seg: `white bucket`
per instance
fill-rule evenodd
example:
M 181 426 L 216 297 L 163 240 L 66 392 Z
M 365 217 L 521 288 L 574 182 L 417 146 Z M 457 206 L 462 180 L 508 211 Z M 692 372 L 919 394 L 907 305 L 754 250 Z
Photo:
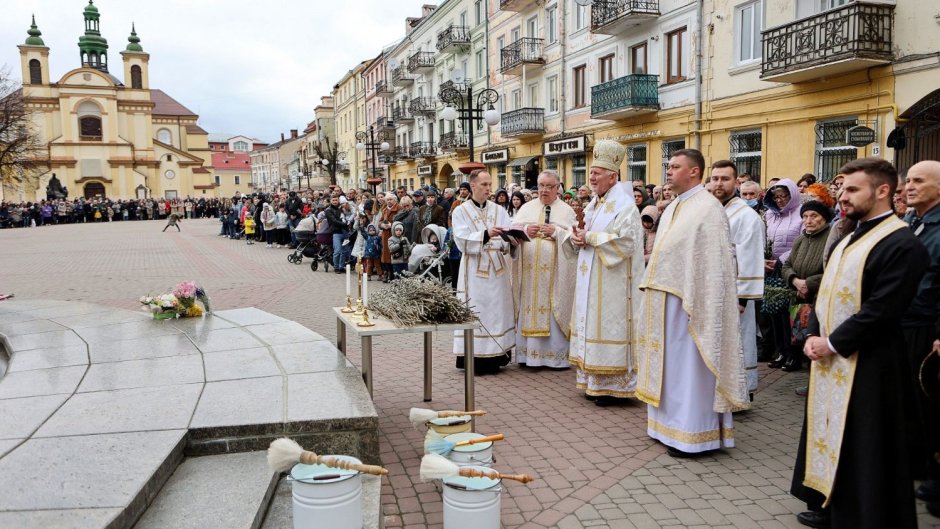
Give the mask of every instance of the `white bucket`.
M 466 466 L 477 465 L 489 467 L 493 462 L 493 441 L 488 442 L 455 447 L 448 456 L 449 459 L 460 466 Z M 445 439 L 454 443 L 471 439 L 476 439 L 486 437 L 482 434 L 470 432 L 465 432 L 445 436 Z
M 434 431 L 439 434 L 444 435 L 471 431 L 471 416 L 467 415 L 462 415 L 464 416 L 437 418 L 427 421 L 426 425 L 429 429 Z
M 359 472 L 318 465 L 297 464 L 291 470 L 293 505 L 293 529 L 361 529 L 363 525 L 362 517 L 361 494 L 362 487 Z M 357 463 L 362 463 L 358 459 L 348 456 L 329 456 Z
M 470 478 L 458 476 L 454 476 L 443 479 L 443 523 L 444 529 L 500 529 L 501 492 L 501 481 L 487 478 Z M 491 469 L 480 466 L 475 468 L 486 471 Z

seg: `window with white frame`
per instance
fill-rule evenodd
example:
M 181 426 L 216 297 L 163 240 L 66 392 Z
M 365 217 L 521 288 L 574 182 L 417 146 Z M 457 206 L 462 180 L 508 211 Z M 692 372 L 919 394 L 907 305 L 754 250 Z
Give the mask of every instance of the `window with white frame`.
M 474 17 L 475 25 L 478 25 L 482 23 L 484 19 L 483 4 L 483 0 L 475 0 L 474 5 Z
M 732 132 L 729 138 L 731 145 L 730 160 L 735 163 L 738 174 L 750 174 L 753 181 L 760 182 L 762 160 L 761 156 L 762 148 L 762 134 L 761 130 L 748 130 Z
M 763 0 L 754 0 L 735 7 L 735 28 L 734 32 L 735 52 L 735 62 L 740 64 L 759 61 L 762 55 L 761 40 L 761 31 L 763 23 Z
M 587 25 L 588 17 L 588 6 L 575 5 L 574 13 L 575 21 L 575 29 L 576 31 L 584 29 Z
M 522 106 L 522 93 L 520 89 L 514 89 L 511 93 L 512 106 L 512 110 L 519 110 Z
M 475 57 L 476 71 L 476 79 L 474 80 L 479 80 L 485 78 L 485 63 L 484 50 L 478 50 Z
M 558 39 L 557 24 L 557 4 L 546 9 L 546 40 L 548 44 L 552 44 L 556 43 Z
M 527 20 L 526 27 L 527 37 L 534 38 L 539 38 L 538 29 L 538 15 L 532 17 Z
M 558 101 L 558 76 L 556 75 L 547 78 L 546 82 L 547 88 L 547 109 L 549 113 L 553 113 L 558 112 L 559 108 Z
M 647 153 L 647 148 L 646 144 L 638 144 L 628 146 L 627 153 L 627 162 L 629 181 L 635 181 L 640 180 L 646 183 Z
M 539 108 L 539 87 L 538 83 L 531 83 L 528 88 L 528 101 L 527 106 L 534 108 Z
M 572 186 L 579 187 L 585 184 L 587 171 L 586 156 L 584 155 L 577 155 L 572 157 Z

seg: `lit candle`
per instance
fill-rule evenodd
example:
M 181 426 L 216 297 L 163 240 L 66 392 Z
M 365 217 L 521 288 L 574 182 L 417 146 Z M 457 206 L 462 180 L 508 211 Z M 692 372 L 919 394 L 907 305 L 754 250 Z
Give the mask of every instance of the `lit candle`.
M 367 306 L 368 304 L 368 281 L 364 281 L 363 284 L 362 294 L 363 298 L 363 306 Z
M 351 294 L 351 269 L 349 264 L 346 264 L 345 271 L 346 269 L 346 295 L 348 298 Z

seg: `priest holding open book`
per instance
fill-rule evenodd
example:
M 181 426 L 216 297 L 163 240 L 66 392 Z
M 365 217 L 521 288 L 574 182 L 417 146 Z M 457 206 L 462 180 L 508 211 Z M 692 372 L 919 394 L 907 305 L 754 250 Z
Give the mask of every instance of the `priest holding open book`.
M 584 212 L 584 227 L 575 226 L 563 234 L 563 247 L 566 253 L 576 258 L 576 285 L 572 312 L 569 361 L 576 367 L 577 387 L 586 391 L 586 397 L 602 407 L 633 396 L 636 386 L 636 370 L 633 329 L 640 296 L 638 286 L 644 271 L 644 252 L 643 231 L 631 184 L 619 182 L 620 168 L 626 149 L 616 141 L 602 140 L 597 142 L 590 170 L 590 183 L 595 195 Z

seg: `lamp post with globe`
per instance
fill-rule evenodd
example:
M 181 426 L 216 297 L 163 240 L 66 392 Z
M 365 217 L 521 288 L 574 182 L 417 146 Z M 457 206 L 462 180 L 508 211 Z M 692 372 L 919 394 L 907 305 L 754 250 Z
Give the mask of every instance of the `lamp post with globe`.
M 375 195 L 376 186 L 385 181 L 382 177 L 378 175 L 378 170 L 377 159 L 378 151 L 388 151 L 390 147 L 389 143 L 385 139 L 385 134 L 383 131 L 375 132 L 374 128 L 371 124 L 367 131 L 360 131 L 356 133 L 357 144 L 356 149 L 360 151 L 370 151 L 366 156 L 370 155 L 372 160 L 372 176 L 365 181 L 372 187 L 372 194 Z
M 500 120 L 500 115 L 493 105 L 500 99 L 497 91 L 492 89 L 485 89 L 474 95 L 472 85 L 469 81 L 465 81 L 467 91 L 457 88 L 463 74 L 457 73 L 452 83 L 441 87 L 438 94 L 439 99 L 446 105 L 440 115 L 443 120 L 460 120 L 468 136 L 469 162 L 458 167 L 462 173 L 467 174 L 474 169 L 482 169 L 485 165 L 474 161 L 474 125 L 481 120 L 485 121 L 490 127 L 498 124 Z

